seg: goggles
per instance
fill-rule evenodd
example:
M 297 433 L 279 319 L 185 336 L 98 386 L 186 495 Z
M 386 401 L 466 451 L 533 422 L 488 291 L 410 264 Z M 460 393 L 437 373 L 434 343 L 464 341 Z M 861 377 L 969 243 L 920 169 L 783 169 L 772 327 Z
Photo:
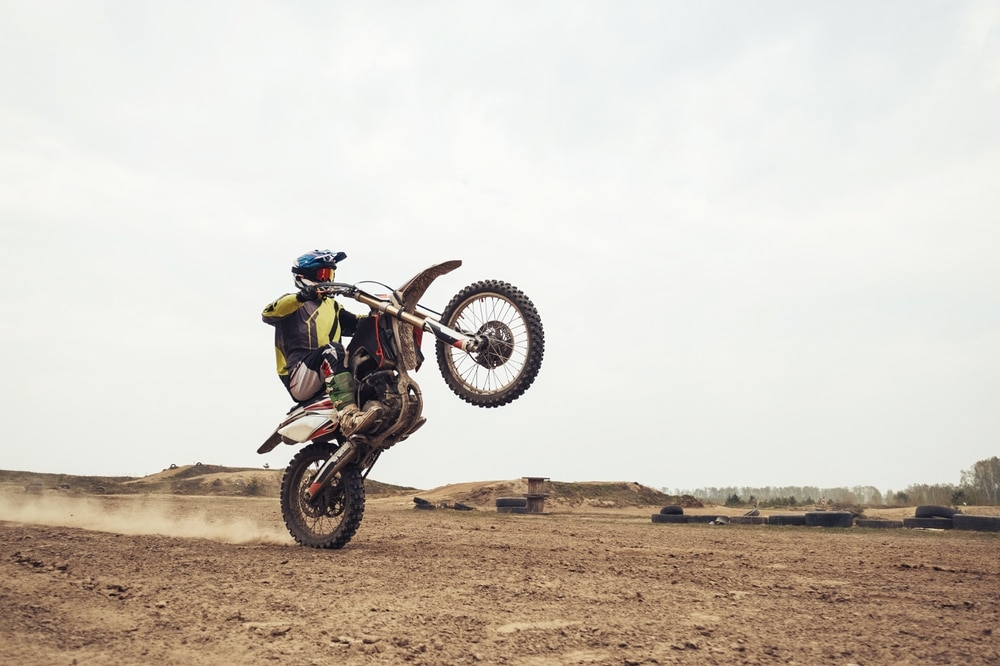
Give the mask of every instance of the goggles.
M 335 272 L 333 268 L 320 268 L 315 271 L 315 280 L 318 282 L 329 282 L 333 280 L 334 274 Z

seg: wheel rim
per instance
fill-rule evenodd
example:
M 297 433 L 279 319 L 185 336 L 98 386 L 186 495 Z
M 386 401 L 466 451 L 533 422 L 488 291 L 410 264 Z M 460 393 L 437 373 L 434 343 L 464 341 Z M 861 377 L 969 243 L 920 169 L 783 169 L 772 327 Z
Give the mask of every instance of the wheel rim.
M 523 315 L 513 302 L 498 295 L 489 294 L 472 297 L 456 308 L 454 317 L 446 324 L 460 331 L 473 333 L 487 338 L 483 349 L 471 354 L 455 348 L 449 348 L 446 361 L 453 374 L 469 391 L 481 394 L 495 394 L 513 385 L 524 371 L 530 341 L 526 322 Z

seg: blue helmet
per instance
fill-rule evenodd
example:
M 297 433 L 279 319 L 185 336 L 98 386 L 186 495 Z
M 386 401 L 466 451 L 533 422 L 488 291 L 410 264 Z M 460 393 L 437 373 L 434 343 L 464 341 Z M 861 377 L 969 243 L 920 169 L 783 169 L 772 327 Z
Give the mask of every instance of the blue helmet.
M 337 264 L 347 257 L 346 253 L 341 251 L 335 252 L 328 250 L 314 250 L 298 257 L 293 264 L 291 271 L 295 276 L 295 283 L 300 289 L 317 283 L 328 282 L 332 281 Z

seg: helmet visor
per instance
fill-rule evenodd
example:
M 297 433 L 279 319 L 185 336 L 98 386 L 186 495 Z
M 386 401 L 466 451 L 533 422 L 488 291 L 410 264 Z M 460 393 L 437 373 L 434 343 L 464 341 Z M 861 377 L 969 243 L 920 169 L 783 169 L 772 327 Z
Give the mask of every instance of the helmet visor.
M 334 274 L 334 268 L 320 268 L 315 271 L 315 278 L 317 282 L 329 282 L 333 280 Z

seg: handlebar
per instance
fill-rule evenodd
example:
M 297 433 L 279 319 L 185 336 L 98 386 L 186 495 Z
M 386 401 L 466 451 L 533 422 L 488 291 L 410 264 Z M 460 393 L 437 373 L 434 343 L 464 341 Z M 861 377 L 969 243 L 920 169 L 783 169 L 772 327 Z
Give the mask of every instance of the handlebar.
M 317 293 L 325 295 L 341 295 L 350 297 L 354 297 L 355 293 L 359 291 L 358 287 L 352 284 L 345 283 L 325 282 L 315 283 Z
M 330 282 L 316 284 L 317 293 L 346 296 L 368 306 L 373 310 L 393 317 L 432 334 L 447 344 L 452 345 L 469 352 L 476 352 L 483 342 L 480 336 L 467 334 L 444 325 L 428 309 L 417 305 L 415 313 L 407 312 L 397 306 L 388 298 L 381 298 L 364 291 L 354 284 Z

